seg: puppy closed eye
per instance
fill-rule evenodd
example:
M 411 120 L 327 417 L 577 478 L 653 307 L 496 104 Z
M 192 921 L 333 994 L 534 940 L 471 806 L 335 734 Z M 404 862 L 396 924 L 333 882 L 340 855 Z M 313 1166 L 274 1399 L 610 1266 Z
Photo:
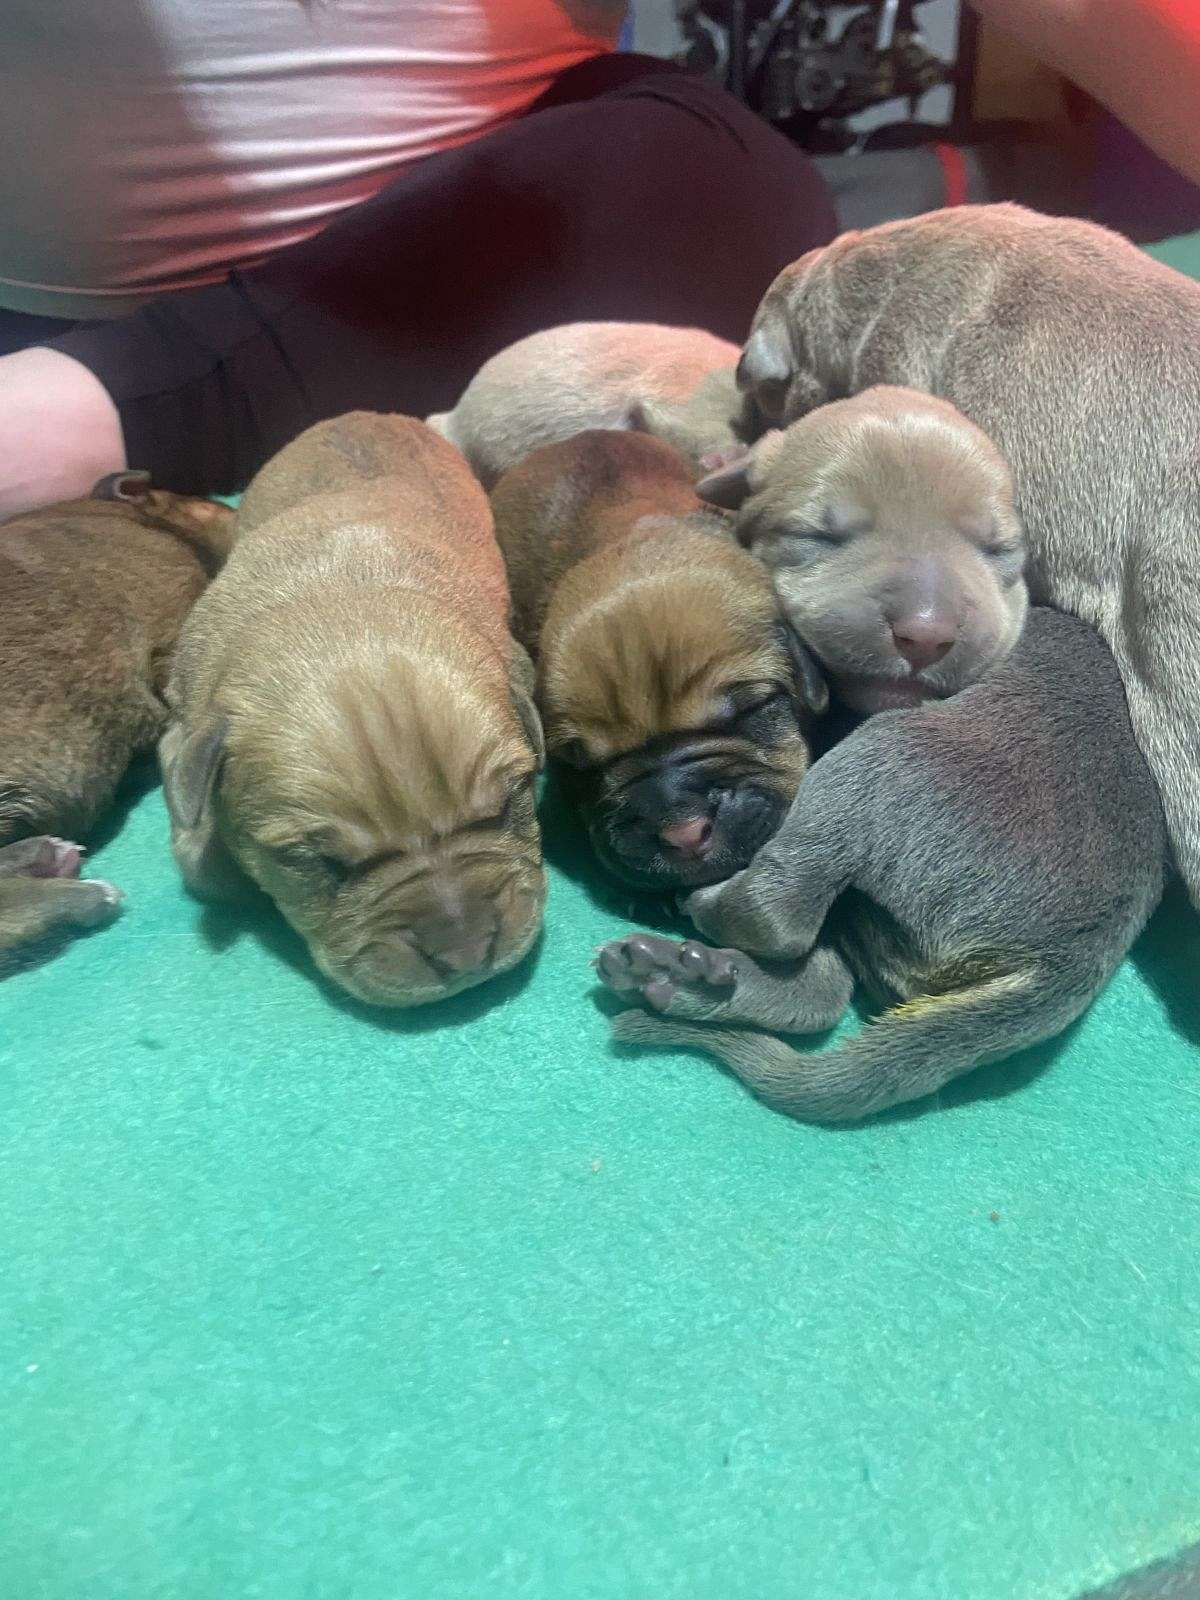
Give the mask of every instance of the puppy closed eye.
M 783 684 L 759 683 L 735 686 L 726 692 L 724 707 L 715 720 L 720 721 L 737 721 L 750 716 L 788 698 L 789 690 Z
M 519 825 L 533 809 L 536 774 L 531 773 L 522 777 L 511 790 L 500 808 L 489 815 L 471 820 L 463 825 L 462 832 L 491 832 Z
M 274 848 L 272 853 L 276 862 L 290 872 L 312 879 L 318 878 L 339 886 L 349 880 L 358 869 L 356 864 L 310 844 L 301 842 Z

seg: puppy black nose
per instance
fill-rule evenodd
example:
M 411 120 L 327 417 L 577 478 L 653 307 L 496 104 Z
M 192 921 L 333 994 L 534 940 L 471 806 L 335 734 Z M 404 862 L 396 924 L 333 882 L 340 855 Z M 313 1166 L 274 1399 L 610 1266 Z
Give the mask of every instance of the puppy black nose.
M 954 627 L 945 619 L 936 615 L 915 615 L 894 621 L 891 625 L 892 638 L 897 651 L 909 664 L 915 673 L 940 661 L 949 653 L 955 642 Z
M 711 820 L 704 817 L 692 817 L 680 822 L 668 825 L 660 829 L 659 835 L 662 841 L 685 857 L 701 859 L 708 853 L 712 845 L 713 831 Z

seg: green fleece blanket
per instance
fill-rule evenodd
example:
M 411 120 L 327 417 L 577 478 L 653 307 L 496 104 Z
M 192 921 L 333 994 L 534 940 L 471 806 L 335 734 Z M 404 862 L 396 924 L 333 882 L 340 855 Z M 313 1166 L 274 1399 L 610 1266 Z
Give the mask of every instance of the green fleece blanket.
M 128 891 L 122 920 L 0 987 L 0 1595 L 5 1600 L 938 1600 L 1066 1600 L 1200 1539 L 1200 922 L 1176 899 L 1086 1018 L 1059 1042 L 963 1081 L 936 1104 L 843 1133 L 800 1127 L 768 1112 L 701 1057 L 615 1052 L 587 965 L 596 944 L 629 924 L 602 901 L 565 817 L 547 804 L 553 877 L 544 942 L 519 973 L 428 1012 L 385 1016 L 340 1000 L 317 982 L 301 947 L 281 924 L 204 911 L 184 896 L 170 860 L 160 792 L 142 789 L 89 865 Z M 1160 251 L 1200 275 L 1200 235 Z

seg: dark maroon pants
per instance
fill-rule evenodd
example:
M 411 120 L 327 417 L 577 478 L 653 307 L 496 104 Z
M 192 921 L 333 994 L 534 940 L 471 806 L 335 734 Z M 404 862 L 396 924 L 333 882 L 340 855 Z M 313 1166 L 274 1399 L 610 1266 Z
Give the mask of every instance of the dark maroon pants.
M 660 60 L 613 54 L 568 70 L 525 116 L 474 142 L 424 160 L 310 239 L 214 286 L 165 295 L 128 318 L 72 325 L 0 312 L 0 349 L 47 343 L 79 359 L 103 381 L 120 409 L 130 466 L 149 469 L 158 484 L 184 492 L 217 493 L 238 489 L 271 454 L 313 421 L 357 407 L 422 415 L 451 406 L 482 362 L 517 337 L 570 320 L 625 319 L 696 325 L 740 342 L 768 281 L 784 264 L 834 236 L 834 208 L 814 168 L 800 151 L 723 91 Z

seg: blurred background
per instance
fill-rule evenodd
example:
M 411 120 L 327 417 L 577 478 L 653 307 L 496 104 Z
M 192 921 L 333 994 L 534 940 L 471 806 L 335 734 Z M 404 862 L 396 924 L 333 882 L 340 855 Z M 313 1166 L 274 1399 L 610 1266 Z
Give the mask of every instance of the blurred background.
M 851 6 L 826 0 L 633 0 L 623 40 L 626 48 L 682 60 L 709 74 L 815 155 L 836 197 L 842 225 L 855 228 L 961 201 L 1017 200 L 1049 211 L 1092 217 L 1143 243 L 1200 227 L 1200 190 L 1174 171 L 1072 85 L 1036 61 L 1000 29 L 980 21 L 960 0 L 875 0 Z

